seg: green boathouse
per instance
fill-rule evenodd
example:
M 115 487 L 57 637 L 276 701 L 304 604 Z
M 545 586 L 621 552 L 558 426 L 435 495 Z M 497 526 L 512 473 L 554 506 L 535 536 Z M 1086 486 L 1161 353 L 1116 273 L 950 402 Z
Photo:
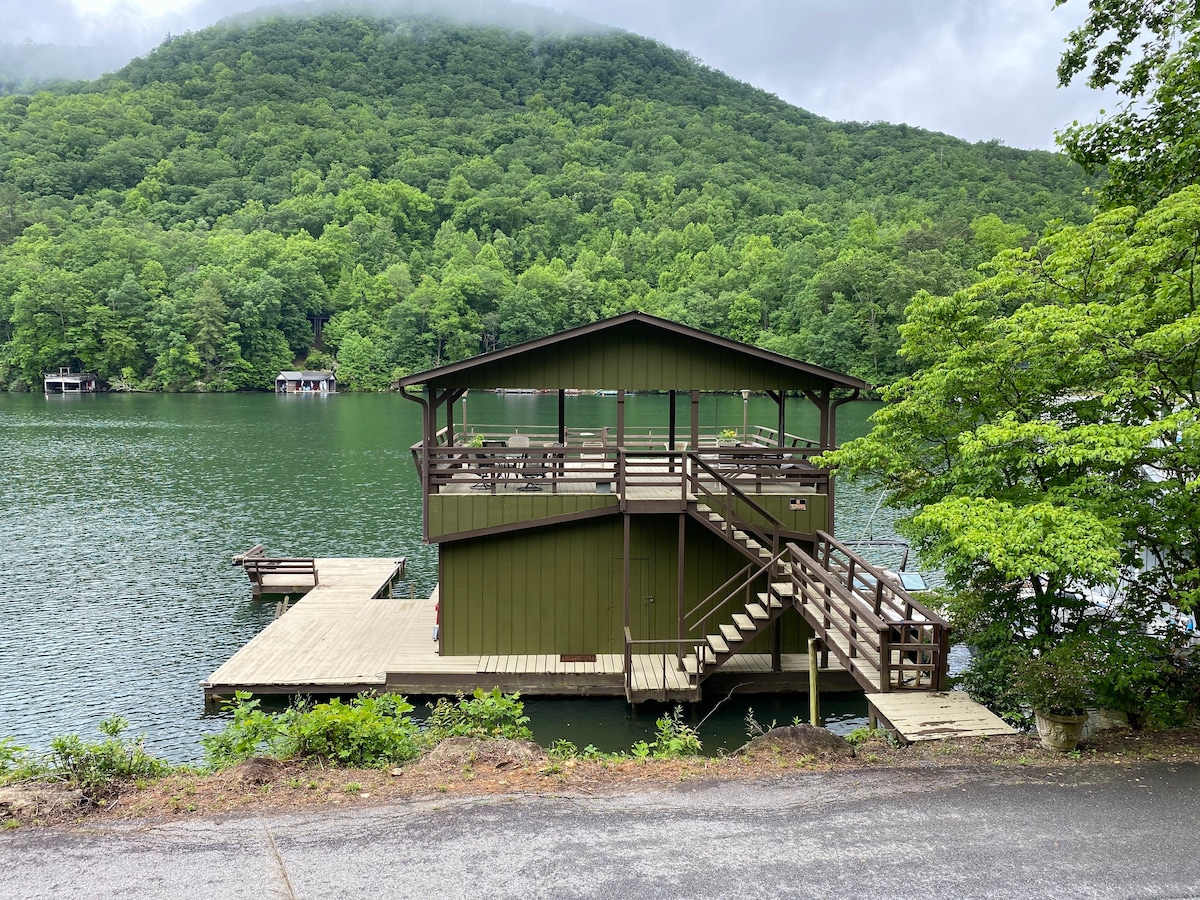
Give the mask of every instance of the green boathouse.
M 780 674 L 787 659 L 806 653 L 814 636 L 826 664 L 832 651 L 841 670 L 867 691 L 941 687 L 945 672 L 946 624 L 881 572 L 833 539 L 834 488 L 830 473 L 812 461 L 835 444 L 837 409 L 868 386 L 861 380 L 641 313 L 634 312 L 400 379 L 397 386 L 423 410 L 423 439 L 411 449 L 424 495 L 424 537 L 438 546 L 440 619 L 438 653 L 444 657 L 550 658 L 568 663 L 610 660 L 630 699 L 698 699 L 705 679 L 723 669 Z M 455 402 L 470 389 L 558 393 L 557 427 L 515 422 L 467 426 L 455 422 Z M 708 394 L 763 394 L 776 401 L 774 421 L 702 430 L 700 409 Z M 601 392 L 615 396 L 615 424 L 567 421 L 565 396 L 574 391 Z M 818 434 L 803 437 L 789 432 L 784 399 L 789 392 L 805 396 L 819 411 Z M 662 397 L 662 421 L 653 427 L 626 427 L 625 396 L 633 391 Z

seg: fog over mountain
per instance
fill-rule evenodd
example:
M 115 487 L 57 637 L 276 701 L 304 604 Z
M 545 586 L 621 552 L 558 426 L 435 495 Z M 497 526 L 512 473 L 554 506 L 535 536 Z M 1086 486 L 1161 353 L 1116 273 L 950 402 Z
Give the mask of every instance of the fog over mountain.
M 687 51 L 705 63 L 817 114 L 837 120 L 902 122 L 976 141 L 998 139 L 1014 147 L 1053 148 L 1053 132 L 1076 119 L 1087 120 L 1111 100 L 1080 87 L 1056 88 L 1054 69 L 1063 38 L 1087 10 L 1084 0 L 1074 0 L 1057 11 L 1049 0 L 844 0 L 835 4 L 818 0 L 746 0 L 736 5 L 720 0 L 548 0 L 545 7 L 490 0 L 377 0 L 373 2 L 328 0 L 298 7 L 324 10 L 332 6 L 447 13 L 473 21 L 559 31 L 590 28 L 589 22 L 625 29 Z M 254 0 L 8 0 L 0 10 L 0 31 L 13 46 L 0 47 L 0 70 L 15 58 L 35 77 L 94 77 L 150 50 L 168 35 L 200 29 L 228 16 L 253 10 L 279 11 Z M 62 51 L 18 46 L 25 42 L 59 45 Z

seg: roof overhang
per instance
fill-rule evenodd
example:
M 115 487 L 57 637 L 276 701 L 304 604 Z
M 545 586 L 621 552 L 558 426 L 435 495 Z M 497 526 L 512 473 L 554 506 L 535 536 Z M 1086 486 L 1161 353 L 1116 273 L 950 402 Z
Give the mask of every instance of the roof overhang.
M 633 312 L 404 377 L 394 384 L 401 389 L 421 384 L 438 389 L 483 389 L 506 388 L 654 391 L 679 390 L 729 391 L 867 389 L 871 386 L 862 380 L 640 312 Z

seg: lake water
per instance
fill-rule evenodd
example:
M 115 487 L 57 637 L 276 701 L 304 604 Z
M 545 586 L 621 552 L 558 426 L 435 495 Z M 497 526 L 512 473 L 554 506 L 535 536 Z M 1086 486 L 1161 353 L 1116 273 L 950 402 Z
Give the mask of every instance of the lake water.
M 205 712 L 200 682 L 272 620 L 275 605 L 251 602 L 244 573 L 230 565 L 231 556 L 261 541 L 271 553 L 300 556 L 407 556 L 408 576 L 397 592 L 427 597 L 436 580 L 436 550 L 421 543 L 420 487 L 408 448 L 420 437 L 419 407 L 395 395 L 279 396 L 271 395 L 136 395 L 54 396 L 0 394 L 0 734 L 34 747 L 70 730 L 94 736 L 97 722 L 114 712 L 126 716 L 155 752 L 178 762 L 200 758 L 199 735 L 220 728 L 221 717 Z M 607 749 L 625 748 L 654 729 L 654 706 L 630 713 L 621 700 L 533 700 L 527 706 L 539 741 L 562 737 Z M 764 724 L 808 715 L 805 698 L 734 698 L 705 723 L 700 733 L 710 750 L 741 744 L 747 704 Z M 467 399 L 469 424 L 554 424 L 557 420 L 556 397 L 470 393 Z M 838 534 L 847 538 L 872 536 L 891 537 L 890 510 L 874 510 L 877 498 L 844 481 L 838 485 Z M 615 399 L 581 395 L 566 401 L 571 426 L 615 424 Z M 741 427 L 741 397 L 726 396 L 702 400 L 702 425 Z M 665 424 L 666 397 L 634 396 L 626 403 L 629 426 Z M 864 721 L 865 703 L 860 697 L 823 702 L 831 726 L 844 731 Z M 876 404 L 854 403 L 839 412 L 839 439 L 862 435 Z M 788 401 L 788 431 L 816 436 L 816 412 L 807 401 Z M 751 398 L 750 421 L 774 425 L 776 412 L 769 398 Z

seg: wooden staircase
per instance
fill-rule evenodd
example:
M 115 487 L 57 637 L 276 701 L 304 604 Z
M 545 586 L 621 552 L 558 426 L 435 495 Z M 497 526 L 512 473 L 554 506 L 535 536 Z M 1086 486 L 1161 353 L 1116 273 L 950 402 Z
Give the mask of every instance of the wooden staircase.
M 693 497 L 687 504 L 688 514 L 745 557 L 748 564 L 685 615 L 683 633 L 677 641 L 633 641 L 626 627 L 626 693 L 631 702 L 654 695 L 643 686 L 640 692 L 632 677 L 631 648 L 636 643 L 673 644 L 678 654 L 673 699 L 700 699 L 702 682 L 761 635 L 789 608 L 795 608 L 811 627 L 822 655 L 832 653 L 868 695 L 901 690 L 938 691 L 946 688 L 949 641 L 949 624 L 906 592 L 892 576 L 874 566 L 824 532 L 817 531 L 811 555 L 795 543 L 783 543 L 784 523 L 698 458 L 691 485 Z M 663 656 L 662 699 L 667 699 L 667 661 Z

